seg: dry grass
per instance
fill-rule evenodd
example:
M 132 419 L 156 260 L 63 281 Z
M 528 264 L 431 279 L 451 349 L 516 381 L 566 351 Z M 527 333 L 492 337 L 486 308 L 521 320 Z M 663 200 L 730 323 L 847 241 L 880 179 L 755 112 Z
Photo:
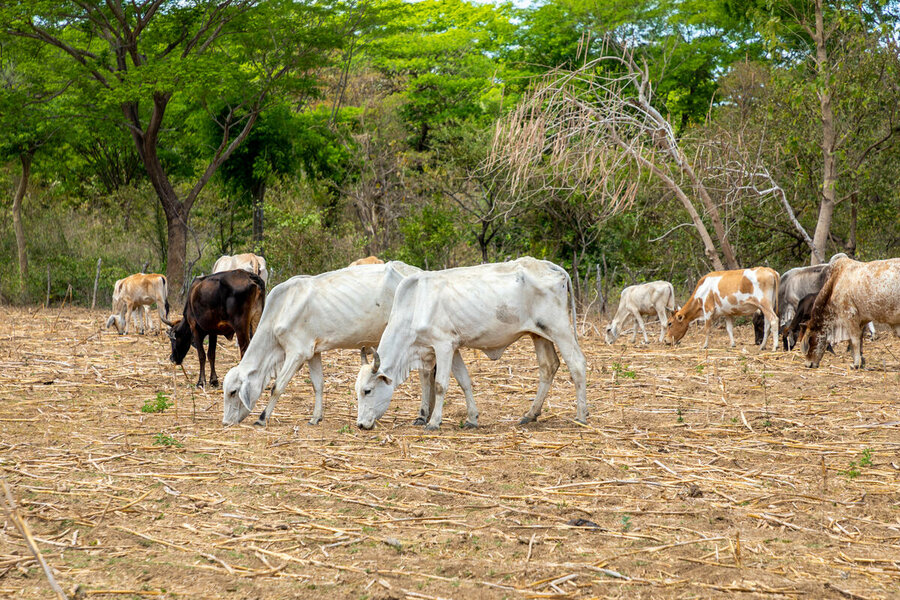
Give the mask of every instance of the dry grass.
M 195 391 L 177 373 L 177 406 L 155 415 L 139 410 L 159 392 L 173 397 L 173 374 L 166 337 L 98 334 L 104 314 L 79 310 L 3 309 L 0 316 L 0 467 L 45 559 L 70 597 L 293 598 L 683 598 L 887 598 L 900 596 L 900 406 L 900 343 L 885 334 L 865 348 L 870 371 L 851 372 L 847 355 L 826 358 L 822 369 L 809 372 L 796 354 L 756 352 L 749 327 L 738 328 L 744 348 L 728 349 L 720 332 L 710 352 L 700 351 L 697 329 L 674 351 L 660 345 L 608 347 L 595 336 L 581 341 L 589 363 L 590 427 L 575 424 L 572 382 L 561 368 L 543 418 L 522 429 L 515 422 L 526 411 L 538 381 L 530 342 L 521 342 L 497 363 L 466 350 L 483 424 L 476 432 L 457 428 L 466 415 L 459 390 L 454 384 L 441 433 L 429 436 L 410 425 L 418 405 L 416 377 L 401 387 L 385 419 L 371 433 L 356 430 L 352 388 L 357 352 L 326 355 L 326 415 L 321 427 L 307 426 L 313 395 L 304 372 L 294 379 L 265 431 L 246 426 L 222 429 L 219 391 Z M 46 598 L 52 594 L 44 574 L 8 518 L 0 534 L 0 596 Z M 236 350 L 230 342 L 219 353 L 220 377 L 237 362 Z M 192 353 L 186 364 L 193 381 L 198 366 Z

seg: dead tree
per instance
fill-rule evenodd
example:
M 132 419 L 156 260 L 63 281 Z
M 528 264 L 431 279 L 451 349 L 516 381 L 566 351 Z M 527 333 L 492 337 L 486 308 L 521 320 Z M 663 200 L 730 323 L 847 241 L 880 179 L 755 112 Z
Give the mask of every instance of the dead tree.
M 682 149 L 670 123 L 652 104 L 652 86 L 647 65 L 639 64 L 631 50 L 624 48 L 621 52 L 591 61 L 574 70 L 555 70 L 548 73 L 496 129 L 490 160 L 505 165 L 512 188 L 529 189 L 538 177 L 544 189 L 576 191 L 588 197 L 600 197 L 603 211 L 609 216 L 630 206 L 635 191 L 620 181 L 627 164 L 632 164 L 661 181 L 680 201 L 702 241 L 706 256 L 715 269 L 739 268 L 718 208 Z M 712 224 L 719 248 L 714 243 L 690 194 L 699 199 L 701 209 Z

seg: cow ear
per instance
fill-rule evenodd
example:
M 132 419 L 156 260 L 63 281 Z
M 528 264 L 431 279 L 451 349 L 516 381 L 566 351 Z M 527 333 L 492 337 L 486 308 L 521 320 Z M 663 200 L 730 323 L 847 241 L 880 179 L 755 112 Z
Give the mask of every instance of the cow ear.
M 807 354 L 809 349 L 809 339 L 808 335 L 804 335 L 804 336 L 801 342 L 801 350 L 802 354 Z
M 393 382 L 392 379 L 383 373 L 378 373 L 377 378 L 383 382 L 387 385 L 391 386 Z
M 684 316 L 680 314 L 678 316 L 677 314 L 677 319 L 680 323 L 681 322 L 684 320 Z
M 250 399 L 249 388 L 249 381 L 244 381 L 239 389 L 238 394 L 241 401 L 244 406 L 248 411 L 252 411 L 254 404 Z

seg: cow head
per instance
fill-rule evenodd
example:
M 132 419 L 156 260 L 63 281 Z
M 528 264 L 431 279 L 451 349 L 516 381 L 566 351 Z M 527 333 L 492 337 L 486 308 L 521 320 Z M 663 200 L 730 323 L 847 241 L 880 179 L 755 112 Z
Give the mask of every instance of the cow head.
M 187 319 L 173 321 L 174 325 L 168 329 L 167 333 L 171 341 L 171 345 L 172 351 L 170 357 L 170 361 L 177 365 L 181 365 L 192 343 L 193 333 Z
M 613 322 L 608 325 L 605 329 L 605 335 L 606 343 L 610 345 L 614 343 L 618 336 L 618 332 L 616 330 L 615 323 Z
M 689 323 L 689 321 L 682 310 L 678 310 L 668 319 L 664 341 L 668 344 L 676 344 L 683 338 L 687 331 Z
M 809 368 L 818 368 L 822 358 L 828 346 L 827 336 L 824 328 L 815 328 L 807 326 L 806 332 L 801 344 L 801 352 L 807 357 L 806 366 Z
M 124 329 L 123 321 L 119 315 L 112 314 L 114 315 L 110 315 L 106 322 L 106 330 L 115 325 L 117 332 L 122 336 Z
M 223 425 L 234 425 L 244 420 L 251 412 L 262 391 L 262 386 L 257 390 L 252 390 L 252 378 L 241 371 L 240 365 L 229 370 L 224 380 L 223 387 Z
M 368 363 L 365 347 L 361 351 L 362 363 L 355 387 L 358 403 L 358 409 L 357 426 L 363 429 L 371 429 L 377 419 L 381 417 L 387 411 L 394 389 L 394 383 L 392 379 L 380 370 L 380 358 L 377 351 L 373 349 L 374 359 L 372 364 Z

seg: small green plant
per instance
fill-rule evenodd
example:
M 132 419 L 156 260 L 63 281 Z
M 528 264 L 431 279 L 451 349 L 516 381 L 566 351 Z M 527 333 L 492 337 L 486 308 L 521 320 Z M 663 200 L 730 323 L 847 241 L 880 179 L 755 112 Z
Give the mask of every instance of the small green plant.
M 173 405 L 173 402 L 161 391 L 156 393 L 155 399 L 146 400 L 141 408 L 141 412 L 146 413 L 161 413 Z
M 164 433 L 158 433 L 154 436 L 154 440 L 157 445 L 171 447 L 181 447 L 184 445 L 173 437 L 168 435 Z
M 684 422 L 683 413 L 681 407 L 677 407 L 676 413 L 678 416 L 677 421 L 678 423 L 682 423 Z
M 873 452 L 871 448 L 865 448 L 862 453 L 862 457 L 857 461 L 851 461 L 847 470 L 839 471 L 839 474 L 844 475 L 850 479 L 855 479 L 861 474 L 860 467 L 871 467 L 873 464 L 872 460 Z
M 873 452 L 871 448 L 867 448 L 863 450 L 861 459 L 859 461 L 859 467 L 868 467 L 872 466 L 872 458 Z
M 702 364 L 697 364 L 694 368 L 695 372 L 699 375 L 701 375 L 702 374 L 704 370 L 706 365 Z
M 621 520 L 622 522 L 622 531 L 626 532 L 630 530 L 631 526 L 632 516 L 627 514 L 622 516 Z
M 339 433 L 343 434 L 350 433 L 350 428 L 348 425 L 344 425 L 339 429 Z
M 612 370 L 614 374 L 615 381 L 618 382 L 619 377 L 622 377 L 632 379 L 636 379 L 636 371 L 628 369 L 628 365 L 623 365 L 617 361 L 612 364 Z

